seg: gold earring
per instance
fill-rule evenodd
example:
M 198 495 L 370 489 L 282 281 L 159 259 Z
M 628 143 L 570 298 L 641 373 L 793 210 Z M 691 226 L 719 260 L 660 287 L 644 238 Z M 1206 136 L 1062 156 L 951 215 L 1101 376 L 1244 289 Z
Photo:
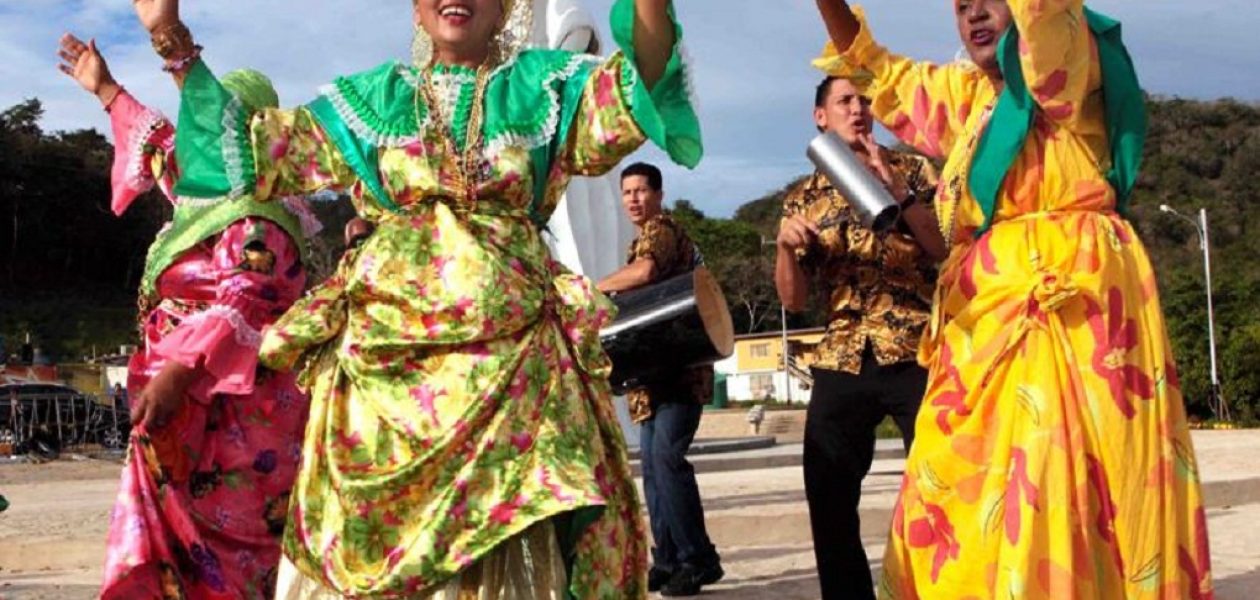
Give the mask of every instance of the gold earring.
M 413 34 L 413 40 L 411 50 L 411 57 L 413 66 L 420 70 L 427 67 L 432 58 L 432 40 L 421 25 L 417 24 Z

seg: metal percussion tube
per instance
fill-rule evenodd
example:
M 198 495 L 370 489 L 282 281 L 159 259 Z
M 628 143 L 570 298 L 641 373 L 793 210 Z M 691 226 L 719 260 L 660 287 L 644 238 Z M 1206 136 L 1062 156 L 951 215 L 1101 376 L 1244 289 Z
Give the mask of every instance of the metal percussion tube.
M 818 136 L 808 145 L 807 156 L 849 203 L 863 225 L 877 232 L 886 230 L 897 222 L 900 212 L 900 206 L 888 191 L 883 182 L 871 172 L 868 168 L 836 133 L 829 131 Z

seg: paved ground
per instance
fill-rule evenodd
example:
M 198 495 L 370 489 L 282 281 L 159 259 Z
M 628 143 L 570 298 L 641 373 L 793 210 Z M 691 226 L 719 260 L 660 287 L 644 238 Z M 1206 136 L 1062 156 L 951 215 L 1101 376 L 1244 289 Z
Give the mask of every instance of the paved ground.
M 818 597 L 799 463 L 799 446 L 788 445 L 759 450 L 696 457 L 711 535 L 722 553 L 728 574 L 725 582 L 706 591 L 705 597 L 728 599 L 812 600 Z M 92 599 L 98 583 L 107 514 L 114 494 L 118 465 L 100 461 L 64 462 L 41 466 L 0 464 L 0 490 L 14 505 L 0 517 L 0 599 Z M 1230 432 L 1196 432 L 1195 443 L 1204 476 L 1218 600 L 1250 600 L 1260 597 L 1260 471 L 1255 457 L 1260 455 L 1260 431 Z M 863 531 L 874 568 L 878 568 L 888 521 L 894 503 L 902 465 L 896 442 L 880 446 L 880 457 L 865 485 L 863 500 Z

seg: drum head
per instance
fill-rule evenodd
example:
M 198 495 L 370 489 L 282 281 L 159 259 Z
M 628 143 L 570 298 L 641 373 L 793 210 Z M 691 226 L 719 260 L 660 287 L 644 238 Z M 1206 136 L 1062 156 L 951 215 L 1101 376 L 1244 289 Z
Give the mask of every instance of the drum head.
M 705 329 L 715 349 L 723 358 L 731 356 L 734 349 L 734 337 L 733 324 L 726 300 L 718 282 L 705 267 L 701 266 L 696 268 L 693 274 L 694 280 L 694 292 L 697 308 Z

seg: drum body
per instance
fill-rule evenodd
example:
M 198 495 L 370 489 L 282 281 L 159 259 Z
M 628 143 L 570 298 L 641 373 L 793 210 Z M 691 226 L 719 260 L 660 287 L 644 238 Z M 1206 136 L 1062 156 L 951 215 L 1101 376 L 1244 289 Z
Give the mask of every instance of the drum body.
M 674 375 L 684 368 L 711 364 L 731 355 L 734 343 L 733 326 L 727 305 L 719 285 L 707 269 L 702 266 L 692 272 L 640 288 L 618 294 L 612 298 L 619 309 L 617 319 L 600 333 L 602 343 L 613 364 L 610 382 L 618 393 L 655 382 Z

